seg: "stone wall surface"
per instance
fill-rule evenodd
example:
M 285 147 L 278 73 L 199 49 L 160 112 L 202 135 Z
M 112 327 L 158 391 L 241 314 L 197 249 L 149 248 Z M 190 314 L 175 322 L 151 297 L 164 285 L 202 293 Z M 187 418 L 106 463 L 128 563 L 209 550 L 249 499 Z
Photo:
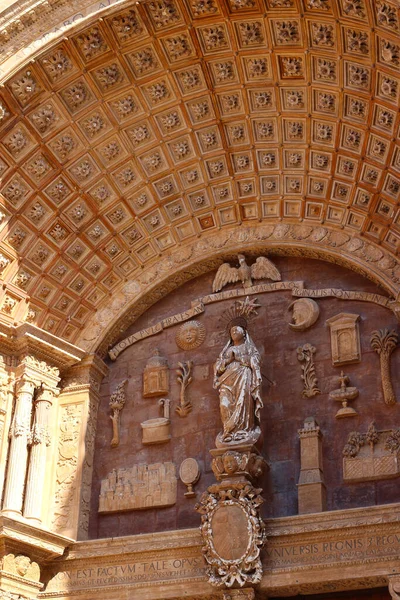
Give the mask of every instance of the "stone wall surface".
M 182 350 L 175 344 L 177 325 L 128 347 L 114 362 L 109 361 L 110 370 L 101 387 L 94 465 L 90 527 L 90 538 L 109 537 L 193 527 L 199 525 L 199 518 L 193 509 L 201 494 L 214 480 L 209 452 L 220 429 L 218 394 L 212 387 L 213 364 L 227 339 L 223 312 L 233 304 L 232 299 L 206 305 L 204 313 L 195 318 L 206 327 L 205 342 L 195 350 Z M 290 291 L 277 291 L 256 295 L 261 308 L 248 329 L 262 357 L 263 391 L 262 429 L 264 437 L 263 453 L 271 467 L 260 483 L 264 491 L 263 517 L 272 518 L 297 514 L 297 487 L 300 465 L 298 430 L 302 427 L 306 417 L 314 416 L 321 427 L 324 475 L 327 488 L 327 510 L 360 507 L 399 501 L 397 479 L 343 484 L 342 452 L 351 431 L 365 432 L 373 420 L 378 430 L 400 428 L 398 406 L 386 406 L 383 397 L 378 355 L 370 348 L 370 336 L 375 329 L 396 329 L 396 318 L 387 308 L 370 303 L 332 298 L 317 299 L 320 310 L 319 320 L 306 331 L 293 331 L 289 328 L 290 314 L 288 308 L 293 299 Z M 129 468 L 138 463 L 151 464 L 168 461 L 175 463 L 178 472 L 181 462 L 188 457 L 196 458 L 201 468 L 201 479 L 196 485 L 197 498 L 185 498 L 186 487 L 179 480 L 176 504 L 165 508 L 98 515 L 100 483 L 114 469 Z M 141 422 L 161 416 L 158 398 L 143 398 L 142 372 L 156 347 L 167 360 L 170 370 L 171 440 L 161 444 L 143 446 Z M 383 295 L 382 290 L 360 276 L 343 268 L 318 261 L 290 258 L 273 259 L 282 274 L 282 281 L 304 281 L 305 287 L 313 289 L 330 287 L 373 292 Z M 153 326 L 162 319 L 190 308 L 192 300 L 210 294 L 214 274 L 210 273 L 185 284 L 152 307 L 129 329 L 121 334 L 121 339 L 144 328 Z M 330 335 L 326 320 L 342 312 L 360 315 L 361 363 L 337 367 L 332 366 Z M 297 357 L 297 348 L 309 342 L 317 349 L 314 358 L 320 394 L 310 398 L 302 397 L 301 365 Z M 340 405 L 329 398 L 329 392 L 339 387 L 339 377 L 342 368 L 359 391 L 359 397 L 351 403 L 359 415 L 345 419 L 334 419 Z M 186 390 L 194 408 L 188 416 L 180 418 L 175 410 L 178 405 L 180 388 L 175 373 L 179 362 L 193 361 L 193 381 Z M 121 414 L 119 447 L 111 447 L 112 429 L 109 404 L 110 395 L 123 379 L 128 379 L 126 386 L 126 403 Z M 392 356 L 392 376 L 395 391 L 400 389 L 399 354 L 396 350 Z

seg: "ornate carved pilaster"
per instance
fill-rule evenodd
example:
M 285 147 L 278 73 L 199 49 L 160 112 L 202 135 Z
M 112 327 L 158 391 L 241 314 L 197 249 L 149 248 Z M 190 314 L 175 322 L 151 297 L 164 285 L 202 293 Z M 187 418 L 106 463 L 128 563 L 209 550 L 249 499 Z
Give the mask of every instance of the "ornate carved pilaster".
M 73 538 L 86 539 L 88 535 L 88 528 L 95 435 L 96 431 L 100 384 L 108 369 L 104 363 L 96 355 L 91 355 L 69 370 L 65 378 L 62 382 L 62 392 L 59 399 L 58 418 L 59 427 L 56 472 L 56 479 L 54 483 L 54 506 L 51 526 L 54 531 Z
M 31 450 L 25 497 L 24 510 L 23 514 L 25 518 L 32 520 L 40 524 L 42 519 L 42 503 L 44 494 L 47 448 L 50 444 L 50 433 L 49 429 L 50 421 L 50 412 L 52 405 L 54 396 L 58 395 L 59 391 L 42 384 L 38 391 L 34 404 L 35 411 L 33 424 L 29 439 Z
M 14 416 L 10 431 L 10 449 L 5 494 L 3 504 L 3 514 L 10 516 L 20 515 L 22 510 L 23 496 L 28 455 L 28 443 L 30 432 L 30 426 L 33 398 L 36 383 L 25 375 L 17 381 L 17 396 Z
M 11 420 L 14 394 L 13 395 L 14 385 L 14 374 L 4 357 L 0 355 L 0 498 L 2 498 L 5 478 L 5 469 L 6 469 L 9 439 L 6 433 L 9 429 Z

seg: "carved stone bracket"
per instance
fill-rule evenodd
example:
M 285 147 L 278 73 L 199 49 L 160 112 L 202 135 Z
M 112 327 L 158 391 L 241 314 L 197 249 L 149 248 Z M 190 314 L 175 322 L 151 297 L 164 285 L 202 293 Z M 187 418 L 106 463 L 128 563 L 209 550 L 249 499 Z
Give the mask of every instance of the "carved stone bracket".
M 210 451 L 213 458 L 211 466 L 215 476 L 218 481 L 223 481 L 228 479 L 241 477 L 243 479 L 247 479 L 253 482 L 260 477 L 268 465 L 266 461 L 253 446 L 248 447 L 244 447 L 240 450 L 233 450 L 215 449 Z
M 226 587 L 252 585 L 260 583 L 262 575 L 262 566 L 260 556 L 261 549 L 266 539 L 264 524 L 259 512 L 259 507 L 264 501 L 260 494 L 262 490 L 254 488 L 250 483 L 233 483 L 212 485 L 203 495 L 196 509 L 202 516 L 202 521 L 200 529 L 205 543 L 203 554 L 207 564 L 208 581 L 212 585 L 219 587 Z

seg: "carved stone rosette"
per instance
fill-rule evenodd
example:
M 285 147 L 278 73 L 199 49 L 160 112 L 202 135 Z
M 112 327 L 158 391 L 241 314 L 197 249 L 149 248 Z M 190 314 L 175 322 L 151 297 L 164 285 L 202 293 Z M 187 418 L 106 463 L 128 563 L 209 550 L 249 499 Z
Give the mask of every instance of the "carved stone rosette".
M 204 557 L 207 563 L 206 569 L 210 584 L 219 587 L 242 587 L 246 585 L 254 585 L 260 582 L 262 575 L 262 565 L 260 557 L 260 551 L 266 539 L 265 526 L 259 512 L 259 507 L 264 501 L 260 494 L 263 490 L 255 488 L 247 482 L 239 482 L 234 484 L 228 483 L 217 484 L 209 487 L 203 495 L 196 509 L 202 516 L 200 529 L 205 543 L 203 550 Z

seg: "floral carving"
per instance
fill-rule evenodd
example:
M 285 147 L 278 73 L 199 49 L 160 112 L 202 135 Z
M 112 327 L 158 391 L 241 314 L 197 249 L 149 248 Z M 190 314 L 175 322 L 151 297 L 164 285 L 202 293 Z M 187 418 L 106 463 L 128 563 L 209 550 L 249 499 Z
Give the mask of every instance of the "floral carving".
M 124 80 L 124 76 L 120 69 L 119 65 L 117 63 L 113 63 L 96 71 L 96 76 L 103 88 L 107 89 L 117 84 L 122 82 Z
M 342 0 L 342 7 L 344 14 L 350 17 L 356 17 L 364 19 L 366 15 L 365 3 L 364 0 Z
M 174 60 L 179 60 L 192 54 L 192 50 L 190 42 L 186 35 L 177 35 L 177 36 L 165 39 L 165 43 L 171 59 Z
M 181 418 L 186 417 L 192 410 L 192 405 L 191 401 L 187 399 L 186 394 L 186 390 L 192 381 L 192 375 L 193 361 L 188 361 L 184 363 L 178 363 L 177 376 L 177 380 L 180 385 L 180 398 L 179 403 L 175 410 Z
M 242 41 L 244 45 L 258 45 L 263 43 L 264 37 L 261 22 L 248 22 L 246 23 L 240 23 L 239 28 Z
M 282 68 L 282 72 L 283 76 L 288 77 L 297 77 L 303 75 L 303 62 L 301 58 L 295 57 L 283 57 L 281 61 Z
M 357 65 L 351 64 L 349 67 L 349 83 L 355 87 L 363 88 L 367 88 L 369 85 L 369 72 L 367 68 Z
M 260 78 L 268 75 L 269 71 L 268 68 L 268 64 L 266 59 L 257 57 L 258 58 L 250 58 L 248 62 L 248 73 L 251 78 Z
M 400 63 L 400 46 L 391 42 L 387 40 L 380 40 L 380 48 L 382 60 L 386 63 L 393 65 L 397 67 Z
M 314 361 L 313 357 L 317 349 L 308 343 L 299 348 L 298 346 L 297 353 L 298 360 L 303 363 L 302 367 L 302 374 L 301 378 L 303 382 L 304 386 L 302 394 L 304 397 L 311 398 L 321 393 L 318 387 L 318 382 L 316 377 Z
M 131 60 L 135 69 L 137 73 L 142 74 L 152 71 L 158 67 L 158 62 L 151 48 L 147 47 L 139 50 L 135 52 L 131 55 Z
M 25 149 L 29 141 L 24 129 L 20 128 L 16 128 L 11 135 L 5 140 L 4 144 L 13 156 L 18 156 L 21 152 L 21 151 Z
M 33 123 L 41 133 L 45 133 L 53 125 L 59 120 L 58 116 L 54 111 L 52 104 L 46 104 L 40 108 L 37 112 L 33 113 L 31 117 Z
M 67 105 L 72 111 L 76 111 L 88 101 L 91 97 L 90 92 L 85 83 L 81 81 L 78 81 L 69 87 L 62 91 L 62 95 Z
M 156 103 L 166 98 L 170 95 L 168 88 L 164 81 L 150 85 L 147 89 L 147 91 L 152 101 Z
M 48 76 L 52 82 L 55 82 L 73 70 L 73 65 L 69 57 L 67 56 L 62 48 L 58 48 L 51 54 L 45 57 L 42 61 L 42 65 Z
M 369 54 L 369 41 L 368 34 L 365 32 L 352 29 L 347 29 L 346 34 L 347 46 L 350 51 L 361 54 Z
M 319 23 L 312 23 L 312 39 L 313 43 L 317 46 L 326 46 L 330 47 L 334 46 L 335 42 L 334 35 L 334 29 L 332 25 L 327 25 Z
M 130 10 L 114 17 L 112 20 L 112 26 L 118 37 L 121 42 L 125 42 L 137 36 L 142 33 L 143 29 L 138 19 L 137 13 L 134 9 L 130 9 Z
M 122 99 L 117 100 L 112 104 L 121 119 L 127 118 L 132 114 L 136 113 L 138 111 L 138 107 L 134 97 L 129 94 Z
M 91 60 L 108 49 L 107 45 L 99 28 L 98 27 L 94 27 L 84 32 L 77 37 L 77 43 L 83 55 L 86 60 Z
M 211 14 L 215 14 L 218 10 L 216 5 L 215 0 L 191 0 L 190 4 L 195 17 L 198 17 Z
M 175 22 L 180 20 L 180 16 L 175 4 L 172 0 L 154 0 L 148 4 L 151 14 L 157 28 L 161 28 L 172 24 Z
M 286 44 L 286 45 L 300 42 L 300 36 L 298 24 L 296 21 L 277 21 L 275 25 L 276 27 L 276 34 L 277 42 L 281 44 Z
M 205 46 L 207 50 L 213 50 L 227 47 L 228 43 L 225 36 L 225 31 L 223 25 L 216 25 L 216 26 L 204 28 L 203 33 L 204 38 Z
M 113 436 L 111 442 L 111 447 L 117 447 L 120 442 L 120 414 L 126 403 L 125 387 L 128 380 L 126 378 L 118 385 L 110 397 L 109 405 L 112 412 L 110 416 L 111 422 L 112 420 Z
M 323 80 L 331 80 L 331 81 L 336 79 L 336 62 L 326 59 L 318 58 L 317 62 L 316 71 L 317 78 Z
M 30 101 L 33 96 L 39 91 L 39 87 L 35 78 L 31 71 L 27 70 L 19 79 L 15 79 L 11 84 L 11 88 L 15 96 L 22 106 L 26 106 Z
M 395 6 L 389 3 L 382 0 L 377 0 L 375 4 L 376 14 L 378 24 L 389 28 L 397 31 L 399 27 L 398 22 L 397 10 Z

